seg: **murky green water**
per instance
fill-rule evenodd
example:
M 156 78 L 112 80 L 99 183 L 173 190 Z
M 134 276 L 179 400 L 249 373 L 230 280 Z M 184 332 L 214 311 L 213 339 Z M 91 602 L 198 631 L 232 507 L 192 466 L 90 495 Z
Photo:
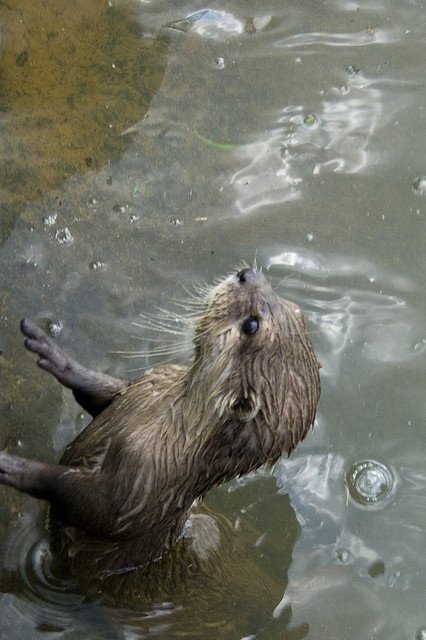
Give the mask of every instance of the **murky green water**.
M 118 352 L 153 348 L 159 335 L 133 324 L 158 307 L 175 312 L 171 297 L 184 297 L 193 283 L 228 273 L 242 258 L 262 264 L 282 295 L 301 303 L 321 362 L 323 392 L 315 430 L 291 458 L 279 464 L 271 481 L 260 474 L 212 493 L 210 506 L 257 532 L 252 541 L 256 569 L 275 581 L 276 593 L 267 603 L 255 596 L 239 606 L 205 595 L 206 607 L 163 603 L 145 604 L 137 616 L 87 603 L 74 585 L 57 574 L 46 541 L 43 504 L 0 488 L 0 534 L 2 553 L 0 580 L 0 638 L 124 638 L 227 637 L 413 640 L 426 637 L 426 484 L 424 422 L 425 344 L 424 246 L 425 236 L 425 101 L 426 9 L 419 1 L 237 2 L 183 19 L 207 7 L 199 3 L 119 2 L 44 3 L 0 2 L 1 244 L 0 333 L 0 447 L 42 459 L 54 459 L 86 420 L 68 394 L 38 368 L 24 350 L 18 327 L 21 316 L 59 325 L 58 341 L 84 363 L 120 374 L 138 370 L 162 357 L 126 358 Z

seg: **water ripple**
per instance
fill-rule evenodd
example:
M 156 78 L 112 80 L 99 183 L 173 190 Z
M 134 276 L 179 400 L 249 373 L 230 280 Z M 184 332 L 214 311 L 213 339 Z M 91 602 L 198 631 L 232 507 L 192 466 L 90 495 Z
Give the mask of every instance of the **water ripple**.
M 419 499 L 419 492 L 425 493 L 425 475 L 421 469 L 392 468 L 393 488 L 384 500 L 380 510 L 367 508 L 347 498 L 345 477 L 357 463 L 353 464 L 337 452 L 313 452 L 280 462 L 276 470 L 280 492 L 288 493 L 302 528 L 302 535 L 294 552 L 288 588 L 274 614 L 277 618 L 291 605 L 294 626 L 307 618 L 314 628 L 320 623 L 321 611 L 332 612 L 350 597 L 353 605 L 347 611 L 349 623 L 381 625 L 383 605 L 394 601 L 395 591 L 401 594 L 409 591 L 411 607 L 394 615 L 389 628 L 403 630 L 414 612 L 423 610 L 422 603 L 421 575 L 424 570 L 424 560 L 419 557 L 417 550 L 423 538 L 423 527 L 418 525 L 425 516 L 426 503 Z M 356 615 L 361 606 L 364 613 L 362 622 Z M 363 626 L 361 635 L 367 635 Z
M 171 22 L 165 25 L 168 28 L 184 32 L 193 31 L 199 35 L 206 38 L 218 38 L 222 35 L 228 36 L 241 34 L 244 30 L 244 22 L 238 19 L 233 15 L 222 10 L 202 9 L 179 20 Z
M 251 214 L 267 206 L 301 198 L 308 176 L 329 173 L 342 173 L 346 174 L 363 173 L 371 166 L 380 164 L 382 152 L 374 147 L 375 134 L 395 119 L 397 113 L 409 105 L 411 99 L 406 92 L 399 92 L 398 87 L 404 82 L 384 81 L 380 78 L 368 77 L 357 69 L 355 74 L 342 79 L 342 83 L 329 87 L 317 105 L 314 114 L 302 104 L 288 104 L 275 114 L 266 131 L 261 132 L 256 140 L 235 150 L 240 166 L 222 186 L 222 190 L 232 186 L 236 208 L 243 214 Z
M 50 637 L 70 639 L 84 637 L 109 639 L 114 640 L 122 636 L 116 633 L 115 624 L 107 610 L 87 600 L 73 581 L 63 574 L 64 569 L 60 567 L 54 558 L 44 534 L 32 515 L 25 513 L 19 520 L 19 527 L 6 542 L 3 562 L 4 568 L 1 577 L 1 604 L 0 637 L 3 629 L 8 632 L 12 628 L 26 638 L 44 638 L 48 632 Z
M 399 274 L 384 270 L 372 261 L 352 256 L 330 255 L 326 258 L 317 253 L 292 247 L 269 257 L 268 268 L 275 275 L 280 267 L 286 267 L 286 273 L 277 292 L 294 300 L 302 306 L 310 321 L 309 330 L 315 334 L 315 342 L 318 347 L 320 360 L 323 365 L 322 376 L 328 378 L 335 384 L 338 379 L 337 374 L 345 357 L 351 352 L 372 362 L 402 362 L 418 356 L 423 349 L 415 347 L 420 343 L 421 319 L 416 324 L 416 311 L 411 302 L 411 297 L 416 288 L 415 283 Z M 288 267 L 293 271 L 288 275 Z
M 404 32 L 400 29 L 396 28 L 390 29 L 364 30 L 359 32 L 349 33 L 313 32 L 299 33 L 286 37 L 275 42 L 274 46 L 278 48 L 283 48 L 306 47 L 317 45 L 332 47 L 357 47 L 361 46 L 396 42 L 400 40 Z

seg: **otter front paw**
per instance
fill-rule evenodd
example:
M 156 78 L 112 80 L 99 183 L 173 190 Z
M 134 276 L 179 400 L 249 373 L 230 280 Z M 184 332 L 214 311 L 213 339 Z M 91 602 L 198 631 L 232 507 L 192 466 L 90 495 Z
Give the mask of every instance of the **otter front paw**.
M 24 484 L 23 478 L 28 471 L 28 464 L 26 460 L 13 455 L 8 454 L 4 451 L 0 451 L 0 484 L 6 485 L 21 490 Z
M 39 356 L 37 363 L 41 368 L 52 373 L 60 382 L 65 383 L 69 372 L 72 367 L 72 362 L 68 355 L 61 350 L 47 335 L 42 329 L 27 319 L 21 320 L 21 332 L 26 336 L 25 345 L 27 349 Z

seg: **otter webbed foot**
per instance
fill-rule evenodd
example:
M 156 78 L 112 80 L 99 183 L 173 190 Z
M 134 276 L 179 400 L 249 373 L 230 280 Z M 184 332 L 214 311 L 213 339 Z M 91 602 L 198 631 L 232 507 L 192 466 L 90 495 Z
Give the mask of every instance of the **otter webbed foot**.
M 29 350 L 39 356 L 37 363 L 41 368 L 53 374 L 60 383 L 72 390 L 78 403 L 93 416 L 98 415 L 111 401 L 115 395 L 129 384 L 127 381 L 83 367 L 69 356 L 56 345 L 52 339 L 47 336 L 45 332 L 29 320 L 25 319 L 21 321 L 21 331 L 26 336 L 25 345 Z

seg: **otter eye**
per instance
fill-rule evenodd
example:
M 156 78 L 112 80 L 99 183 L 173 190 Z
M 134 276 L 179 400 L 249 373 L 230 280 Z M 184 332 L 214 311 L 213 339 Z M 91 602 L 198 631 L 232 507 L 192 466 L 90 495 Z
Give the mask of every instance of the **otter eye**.
M 247 335 L 254 335 L 257 331 L 259 327 L 259 322 L 258 318 L 252 316 L 247 318 L 243 321 L 241 329 L 244 334 Z

